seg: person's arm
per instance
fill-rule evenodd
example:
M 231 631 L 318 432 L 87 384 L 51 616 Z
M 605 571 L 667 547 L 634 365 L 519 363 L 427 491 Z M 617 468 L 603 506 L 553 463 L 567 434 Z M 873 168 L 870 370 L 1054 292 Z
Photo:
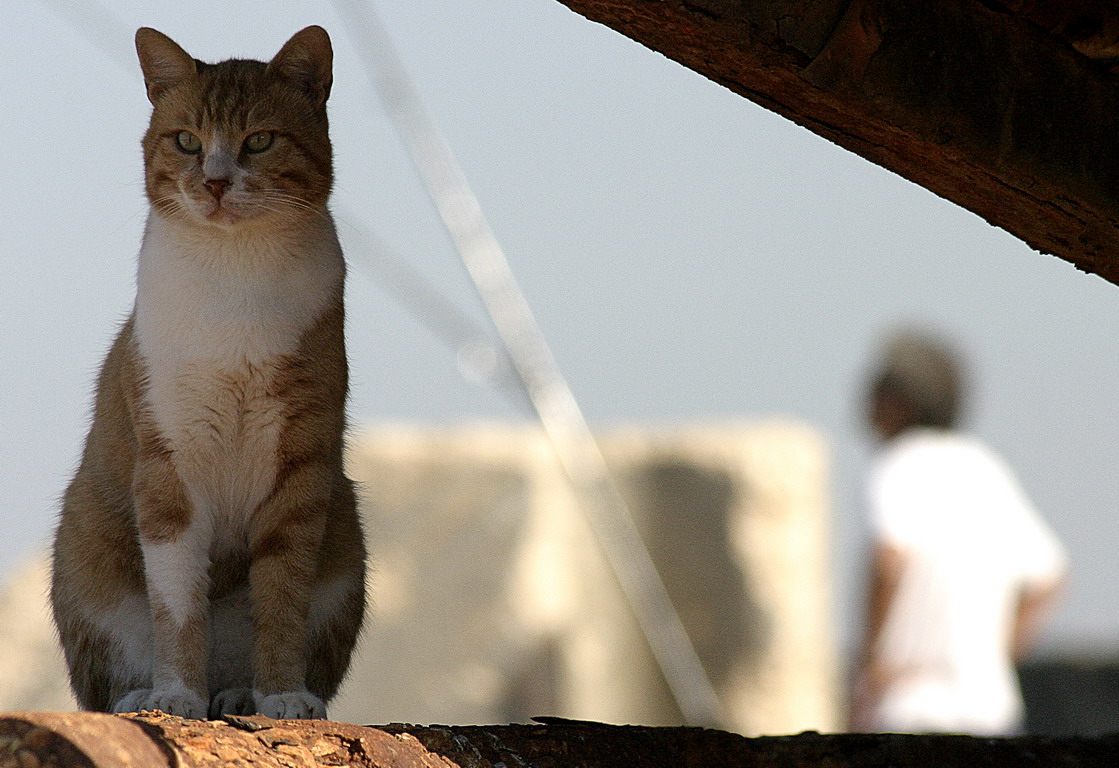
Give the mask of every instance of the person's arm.
M 864 653 L 869 654 L 880 635 L 897 589 L 904 563 L 904 555 L 898 548 L 887 545 L 880 544 L 875 547 L 873 558 L 871 578 L 868 600 Z
M 852 730 L 863 731 L 872 729 L 871 714 L 884 689 L 888 675 L 874 655 L 885 623 L 896 594 L 904 566 L 905 556 L 899 549 L 887 545 L 879 544 L 874 547 L 870 570 L 864 631 L 855 677 L 855 685 L 851 700 L 850 726 Z
M 1026 656 L 1036 640 L 1043 622 L 1055 605 L 1065 583 L 1064 575 L 1041 586 L 1030 586 L 1023 589 L 1018 602 L 1011 640 L 1011 653 L 1013 661 L 1020 662 Z

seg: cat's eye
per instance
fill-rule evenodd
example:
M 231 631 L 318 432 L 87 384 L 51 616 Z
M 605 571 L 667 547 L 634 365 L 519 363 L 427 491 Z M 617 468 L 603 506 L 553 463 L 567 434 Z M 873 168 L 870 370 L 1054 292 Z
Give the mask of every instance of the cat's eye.
M 189 131 L 181 130 L 176 136 L 176 143 L 179 149 L 184 152 L 190 154 L 197 154 L 201 152 L 202 146 L 201 140 L 195 135 Z
M 248 136 L 244 141 L 243 146 L 246 151 L 252 153 L 257 153 L 265 151 L 271 146 L 273 139 L 273 133 L 269 131 L 259 131 Z

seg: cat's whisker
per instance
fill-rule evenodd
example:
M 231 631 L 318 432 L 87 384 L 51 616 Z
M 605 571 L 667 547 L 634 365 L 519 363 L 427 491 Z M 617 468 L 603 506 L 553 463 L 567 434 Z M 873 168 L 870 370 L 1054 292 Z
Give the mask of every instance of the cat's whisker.
M 303 197 L 289 190 L 275 189 L 256 189 L 255 192 L 263 196 L 275 199 L 284 200 L 296 204 L 312 207 L 317 207 L 308 201 Z
M 283 209 L 274 207 L 258 202 L 257 205 L 258 208 L 281 217 L 282 219 L 290 221 L 295 219 L 291 212 Z
M 313 190 L 298 190 L 274 188 L 254 188 L 254 193 L 276 198 L 281 198 L 292 202 L 312 206 L 316 205 L 307 200 L 307 196 L 313 194 Z
M 150 200 L 151 206 L 157 208 L 166 213 L 172 215 L 176 215 L 185 211 L 185 207 L 180 196 L 176 194 L 167 195 Z
M 262 195 L 257 204 L 271 211 L 279 213 L 281 211 L 288 213 L 295 211 L 303 211 L 312 213 L 325 220 L 329 220 L 329 215 L 324 207 L 312 204 L 298 197 L 277 193 Z M 269 202 L 273 206 L 279 207 L 268 207 Z

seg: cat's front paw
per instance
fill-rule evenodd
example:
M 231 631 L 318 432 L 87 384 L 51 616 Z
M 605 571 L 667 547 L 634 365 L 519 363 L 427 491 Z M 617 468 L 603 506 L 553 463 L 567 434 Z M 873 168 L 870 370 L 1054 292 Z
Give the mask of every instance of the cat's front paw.
M 111 709 L 111 713 L 128 713 L 140 711 L 145 708 L 141 705 L 152 694 L 152 689 L 136 689 L 129 692 L 115 703 Z
M 209 708 L 209 715 L 211 719 L 219 719 L 223 714 L 246 715 L 252 715 L 257 713 L 253 690 L 249 688 L 230 688 L 218 692 L 211 700 Z
M 133 690 L 120 699 L 113 707 L 113 712 L 134 712 L 148 710 L 159 710 L 167 714 L 191 719 L 205 719 L 207 715 L 207 702 L 195 692 L 185 688 L 174 688 L 165 690 L 141 689 Z
M 308 691 L 291 691 L 268 695 L 264 695 L 254 690 L 253 694 L 256 712 L 265 716 L 277 719 L 326 719 L 326 709 L 323 701 Z

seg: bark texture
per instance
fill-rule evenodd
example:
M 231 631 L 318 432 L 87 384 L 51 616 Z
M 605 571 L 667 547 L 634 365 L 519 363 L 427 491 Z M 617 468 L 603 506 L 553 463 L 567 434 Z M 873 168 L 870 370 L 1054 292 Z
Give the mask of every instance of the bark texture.
M 985 739 L 962 736 L 840 735 L 805 734 L 782 737 L 747 738 L 720 731 L 691 728 L 620 726 L 542 718 L 538 725 L 478 726 L 361 726 L 325 721 L 282 721 L 259 717 L 228 717 L 223 721 L 194 721 L 154 713 L 118 716 L 93 713 L 39 713 L 0 715 L 0 766 L 7 768 L 207 768 L 221 766 L 256 766 L 264 768 L 335 766 L 366 768 L 695 768 L 755 768 L 800 767 L 859 768 L 863 766 L 1005 768 L 1055 767 L 1110 768 L 1119 764 L 1119 736 L 1091 739 L 1047 739 L 1043 738 Z
M 559 0 L 578 13 L 610 27 L 844 147 L 972 211 L 1043 252 L 1053 254 L 1119 284 L 1119 88 L 1111 68 L 1119 54 L 1119 5 L 1096 0 L 771 0 Z

